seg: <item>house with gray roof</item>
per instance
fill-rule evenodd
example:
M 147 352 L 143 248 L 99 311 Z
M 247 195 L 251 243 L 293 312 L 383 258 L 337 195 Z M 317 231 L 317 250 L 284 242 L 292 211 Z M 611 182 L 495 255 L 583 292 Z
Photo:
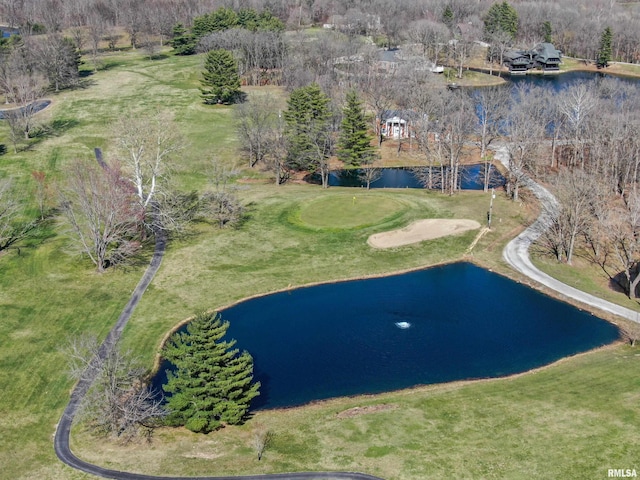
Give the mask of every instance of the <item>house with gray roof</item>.
M 544 72 L 556 72 L 560 70 L 561 56 L 561 52 L 555 48 L 553 44 L 547 43 L 540 43 L 531 50 L 520 50 L 512 49 L 507 51 L 503 57 L 503 64 L 507 66 L 511 74 L 524 74 L 534 68 L 540 69 Z
M 535 66 L 540 68 L 544 71 L 559 71 L 559 67 L 561 62 L 561 52 L 555 48 L 554 44 L 548 43 L 539 43 L 533 50 Z

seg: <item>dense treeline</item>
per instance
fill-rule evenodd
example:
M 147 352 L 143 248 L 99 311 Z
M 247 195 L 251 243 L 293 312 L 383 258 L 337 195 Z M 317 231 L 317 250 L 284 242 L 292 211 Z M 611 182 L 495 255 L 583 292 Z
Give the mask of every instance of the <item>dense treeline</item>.
M 91 36 L 100 35 L 104 37 L 117 36 L 117 26 L 128 32 L 133 45 L 145 43 L 149 35 L 165 39 L 171 37 L 173 27 L 180 23 L 187 27 L 193 27 L 195 19 L 222 7 L 238 12 L 244 9 L 253 9 L 258 12 L 269 11 L 290 29 L 313 24 L 326 24 L 343 25 L 345 29 L 355 34 L 383 35 L 393 44 L 406 40 L 412 23 L 426 20 L 451 27 L 458 24 L 471 24 L 481 28 L 494 1 L 484 0 L 473 2 L 462 0 L 357 0 L 346 1 L 330 0 L 313 0 L 302 2 L 297 0 L 37 0 L 1 0 L 0 5 L 1 20 L 8 25 L 21 28 L 23 33 L 58 32 L 65 30 L 71 32 L 80 48 L 89 46 Z M 560 50 L 569 55 L 592 59 L 597 55 L 599 39 L 593 32 L 601 32 L 608 26 L 614 28 L 613 59 L 632 63 L 639 60 L 640 32 L 637 28 L 640 14 L 634 2 L 619 3 L 612 0 L 564 0 L 556 1 L 540 0 L 521 1 L 514 0 L 509 2 L 517 14 L 518 26 L 514 36 L 516 44 L 526 47 L 550 37 Z

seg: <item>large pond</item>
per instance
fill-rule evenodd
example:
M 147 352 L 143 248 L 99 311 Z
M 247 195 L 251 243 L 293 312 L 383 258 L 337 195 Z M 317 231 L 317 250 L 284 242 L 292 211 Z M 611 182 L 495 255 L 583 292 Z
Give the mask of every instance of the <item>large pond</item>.
M 245 301 L 221 312 L 222 317 L 230 322 L 228 337 L 236 339 L 239 348 L 248 350 L 254 357 L 256 379 L 262 383 L 261 395 L 254 400 L 253 408 L 288 407 L 332 397 L 385 392 L 417 385 L 510 375 L 548 364 L 558 359 L 610 343 L 619 337 L 618 329 L 609 323 L 522 285 L 468 263 L 458 263 L 394 276 L 313 286 Z M 153 384 L 158 389 L 165 377 L 162 369 Z

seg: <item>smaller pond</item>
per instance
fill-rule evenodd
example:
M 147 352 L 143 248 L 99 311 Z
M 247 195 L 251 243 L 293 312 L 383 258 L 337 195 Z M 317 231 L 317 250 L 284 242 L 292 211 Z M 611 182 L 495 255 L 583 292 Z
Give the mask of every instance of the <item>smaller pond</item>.
M 564 357 L 610 343 L 618 338 L 619 332 L 614 325 L 520 284 L 470 264 L 458 263 L 394 276 L 313 286 L 248 300 L 220 312 L 223 319 L 230 321 L 227 337 L 237 339 L 237 347 L 248 351 L 254 356 L 255 378 L 262 383 L 261 394 L 253 401 L 253 408 L 287 407 L 333 397 L 384 392 L 424 384 L 509 375 L 545 365 Z M 152 382 L 158 390 L 165 381 L 166 362 Z
M 370 188 L 425 188 L 416 175 L 413 168 L 392 167 L 379 169 L 380 178 L 370 184 Z M 460 187 L 464 190 L 483 190 L 483 165 L 479 164 L 473 165 L 464 165 L 460 167 Z M 329 178 L 329 185 L 343 187 L 366 187 L 366 181 L 361 178 L 361 169 L 331 171 Z M 505 184 L 505 179 L 493 166 L 491 170 L 490 187 L 498 188 Z M 442 170 L 438 167 L 433 169 L 434 177 L 439 178 Z M 320 184 L 320 176 L 313 176 L 311 182 Z M 423 171 L 427 172 L 429 167 L 422 167 Z M 449 170 L 445 169 L 445 176 Z
M 13 114 L 23 114 L 24 111 L 28 109 L 34 114 L 46 108 L 51 104 L 51 100 L 39 100 L 24 107 L 5 110 L 0 110 L 0 120 L 8 119 L 7 117 Z

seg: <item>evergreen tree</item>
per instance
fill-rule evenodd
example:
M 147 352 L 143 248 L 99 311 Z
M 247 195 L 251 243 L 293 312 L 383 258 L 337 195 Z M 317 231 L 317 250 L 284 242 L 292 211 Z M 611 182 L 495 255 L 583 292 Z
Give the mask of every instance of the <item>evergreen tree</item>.
M 198 38 L 199 38 L 213 32 L 226 30 L 238 26 L 238 16 L 232 8 L 221 7 L 213 12 L 199 16 L 194 18 L 193 22 L 192 33 Z
M 237 14 L 238 18 L 238 24 L 243 28 L 254 31 L 257 30 L 258 20 L 258 15 L 255 9 L 249 8 L 244 8 L 239 10 Z
M 330 149 L 327 143 L 329 132 L 329 99 L 316 83 L 293 90 L 288 101 L 288 109 L 283 113 L 286 124 L 286 134 L 289 145 L 287 156 L 287 164 L 292 168 L 300 170 L 318 168 L 318 163 L 330 155 Z
M 347 93 L 346 100 L 346 104 L 343 110 L 343 118 L 341 124 L 341 128 L 340 137 L 338 141 L 338 158 L 349 165 L 358 166 L 362 164 L 370 163 L 373 158 L 373 148 L 371 145 L 372 137 L 368 132 L 363 106 L 359 99 L 356 91 L 353 90 Z
M 519 20 L 517 12 L 508 2 L 504 1 L 503 3 L 496 3 L 491 6 L 484 18 L 485 28 L 485 36 L 489 38 L 500 31 L 504 32 L 510 35 L 512 39 L 515 39 L 517 33 Z
M 542 30 L 543 38 L 544 42 L 549 43 L 553 43 L 552 40 L 552 25 L 550 21 L 545 21 L 542 25 Z
M 203 100 L 208 104 L 233 103 L 240 97 L 240 78 L 238 72 L 238 67 L 235 58 L 231 52 L 223 49 L 209 51 L 205 60 L 205 69 L 201 83 L 205 88 L 201 88 Z
M 455 21 L 454 14 L 450 6 L 448 4 L 444 9 L 442 17 L 442 21 L 447 27 L 451 29 L 453 26 Z
M 188 32 L 186 28 L 181 23 L 177 23 L 172 30 L 172 38 L 169 42 L 173 49 L 176 55 L 191 55 L 195 53 L 196 47 L 196 37 Z
M 164 347 L 163 356 L 176 367 L 175 373 L 168 371 L 168 381 L 163 387 L 164 391 L 170 393 L 167 405 L 170 412 L 166 421 L 173 426 L 183 425 L 191 431 L 205 433 L 215 430 L 226 424 L 239 424 L 245 419 L 251 400 L 259 394 L 260 382 L 253 382 L 253 358 L 245 351 L 240 353 L 238 349 L 234 349 L 235 340 L 222 341 L 230 323 L 223 322 L 216 313 L 200 313 L 188 324 L 186 333 L 174 333 Z
M 597 66 L 600 68 L 604 68 L 608 67 L 609 63 L 612 59 L 612 39 L 613 35 L 612 31 L 610 27 L 606 27 L 601 36 L 600 45 L 599 50 L 597 56 Z
M 258 16 L 257 30 L 261 30 L 279 32 L 285 31 L 285 26 L 283 22 L 277 17 L 272 14 L 269 10 L 263 10 Z

